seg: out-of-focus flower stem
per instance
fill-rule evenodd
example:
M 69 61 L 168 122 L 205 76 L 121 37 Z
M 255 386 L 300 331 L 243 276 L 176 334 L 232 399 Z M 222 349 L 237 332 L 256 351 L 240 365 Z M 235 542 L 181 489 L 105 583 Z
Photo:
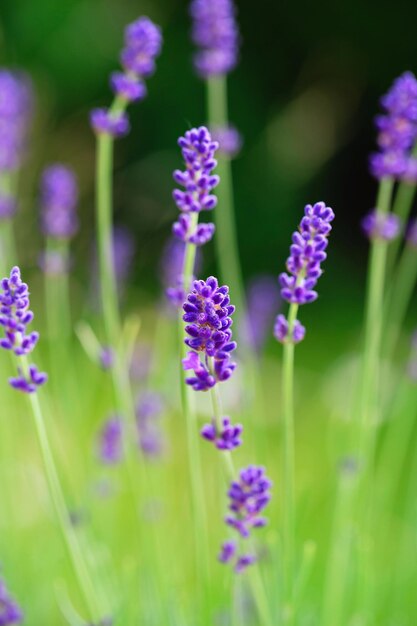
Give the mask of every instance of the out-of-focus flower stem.
M 50 494 L 63 538 L 72 564 L 77 581 L 89 612 L 90 618 L 95 622 L 104 616 L 100 611 L 95 589 L 76 534 L 74 528 L 71 523 L 52 453 L 37 392 L 29 395 L 29 399 L 34 419 L 38 440 L 40 447 Z M 19 364 L 23 365 L 24 371 L 28 369 L 27 356 L 19 357 Z

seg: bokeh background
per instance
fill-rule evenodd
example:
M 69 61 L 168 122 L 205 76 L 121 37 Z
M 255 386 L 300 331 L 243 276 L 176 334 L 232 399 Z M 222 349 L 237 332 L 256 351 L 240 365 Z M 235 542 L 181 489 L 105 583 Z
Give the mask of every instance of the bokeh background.
M 415 27 L 416 7 L 407 2 L 353 2 L 288 2 L 241 0 L 237 2 L 242 36 L 241 62 L 230 78 L 230 117 L 244 136 L 244 149 L 234 165 L 237 223 L 243 269 L 246 279 L 259 273 L 279 274 L 286 257 L 290 235 L 306 202 L 323 199 L 335 209 L 337 216 L 319 303 L 306 312 L 305 322 L 326 316 L 326 332 L 335 332 L 335 341 L 343 341 L 347 334 L 355 334 L 361 320 L 367 248 L 358 225 L 361 216 L 374 205 L 376 186 L 367 171 L 367 158 L 374 145 L 373 117 L 378 109 L 378 99 L 398 74 L 417 65 Z M 124 25 L 144 13 L 162 25 L 165 42 L 155 75 L 149 82 L 149 98 L 130 109 L 132 133 L 117 144 L 115 183 L 116 222 L 128 226 L 138 243 L 133 278 L 144 299 L 151 298 L 161 289 L 158 277 L 159 258 L 177 211 L 171 199 L 171 171 L 181 163 L 175 140 L 190 126 L 205 123 L 205 95 L 203 83 L 194 75 L 191 62 L 193 49 L 186 0 L 1 0 L 0 48 L 1 64 L 25 68 L 32 76 L 37 90 L 37 112 L 32 151 L 23 179 L 24 205 L 19 218 L 19 236 L 30 266 L 38 250 L 36 192 L 38 175 L 45 163 L 58 160 L 72 165 L 78 173 L 82 192 L 80 209 L 83 229 L 75 245 L 80 275 L 86 274 L 93 236 L 94 138 L 87 123 L 90 108 L 110 103 L 109 73 L 117 67 Z M 204 273 L 214 271 L 213 250 L 206 252 Z

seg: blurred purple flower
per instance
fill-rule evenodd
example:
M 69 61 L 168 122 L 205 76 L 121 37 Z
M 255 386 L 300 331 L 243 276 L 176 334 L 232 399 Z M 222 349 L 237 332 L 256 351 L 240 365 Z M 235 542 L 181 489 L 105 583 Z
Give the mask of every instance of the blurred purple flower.
M 276 312 L 280 305 L 281 300 L 277 283 L 273 276 L 265 275 L 261 275 L 252 279 L 247 290 L 247 315 L 244 324 L 245 337 L 248 344 L 257 352 L 261 352 L 267 338 L 271 332 Z
M 48 237 L 63 239 L 68 239 L 74 236 L 78 228 L 78 219 L 76 213 L 76 207 L 78 199 L 78 190 L 76 178 L 74 172 L 69 168 L 61 164 L 55 164 L 46 168 L 42 174 L 41 189 L 41 224 L 44 235 Z
M 0 626 L 10 626 L 14 624 L 20 624 L 23 619 L 23 613 L 22 611 L 16 602 L 11 596 L 8 591 L 4 580 L 0 579 Z
M 101 429 L 98 438 L 98 451 L 99 457 L 103 463 L 111 465 L 116 464 L 122 459 L 122 446 L 123 424 L 121 418 L 118 416 L 112 416 L 106 420 Z
M 153 392 L 142 392 L 139 397 L 136 407 L 137 424 L 139 436 L 139 445 L 146 457 L 159 457 L 163 449 L 163 440 L 160 426 L 159 419 L 164 408 L 164 403 L 161 395 Z

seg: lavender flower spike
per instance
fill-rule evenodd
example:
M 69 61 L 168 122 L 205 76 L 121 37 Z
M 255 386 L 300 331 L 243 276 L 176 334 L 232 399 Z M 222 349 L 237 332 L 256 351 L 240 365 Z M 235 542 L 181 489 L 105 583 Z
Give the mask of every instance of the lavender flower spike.
M 202 437 L 209 441 L 213 442 L 219 450 L 232 450 L 242 444 L 241 434 L 243 430 L 243 426 L 240 424 L 232 425 L 229 417 L 224 417 L 222 420 L 222 426 L 220 430 L 217 427 L 215 419 L 211 423 L 207 424 L 202 428 L 201 433 Z
M 33 319 L 34 315 L 29 309 L 29 292 L 27 284 L 22 282 L 19 267 L 13 267 L 9 278 L 4 278 L 0 284 L 0 324 L 4 329 L 4 338 L 0 340 L 0 348 L 13 351 L 15 355 L 19 357 L 29 354 L 34 348 L 40 336 L 36 331 L 26 334 L 27 327 Z M 30 365 L 26 373 L 20 368 L 18 377 L 10 379 L 11 386 L 29 394 L 35 392 L 37 387 L 45 383 L 48 375 L 38 372 L 35 365 Z
M 113 72 L 110 78 L 110 84 L 120 106 L 116 106 L 111 109 L 99 108 L 92 111 L 90 115 L 91 126 L 97 134 L 107 134 L 113 137 L 121 137 L 127 134 L 130 128 L 128 117 L 124 110 L 128 103 L 142 100 L 148 95 L 144 79 L 152 75 L 155 69 L 155 61 L 161 50 L 162 38 L 160 29 L 148 17 L 141 17 L 126 27 L 124 37 L 124 45 L 120 58 L 124 71 Z
M 206 281 L 195 281 L 192 290 L 183 306 L 184 311 L 183 320 L 187 323 L 185 330 L 188 336 L 184 341 L 191 350 L 183 361 L 184 370 L 194 369 L 194 376 L 186 378 L 186 383 L 192 386 L 194 390 L 206 391 L 218 382 L 226 380 L 231 376 L 236 366 L 231 360 L 230 354 L 235 350 L 236 344 L 232 339 L 232 315 L 234 311 L 234 306 L 230 304 L 229 290 L 227 286 L 219 287 L 217 279 L 210 276 Z
M 411 72 L 406 72 L 395 80 L 390 90 L 381 100 L 381 104 L 386 114 L 376 117 L 376 126 L 379 131 L 377 141 L 379 152 L 370 156 L 370 171 L 378 179 L 389 177 L 406 180 L 411 182 L 417 180 L 417 170 L 415 160 L 412 156 L 411 152 L 417 137 L 417 80 Z
M 60 164 L 54 164 L 45 169 L 42 176 L 41 193 L 41 197 L 42 213 L 41 217 L 42 229 L 45 235 L 49 237 L 61 239 L 68 239 L 74 236 L 78 228 L 78 219 L 76 213 L 76 207 L 78 199 L 78 190 L 76 178 L 74 172 L 69 168 Z
M 393 214 L 381 215 L 375 210 L 369 213 L 363 218 L 361 223 L 362 229 L 366 236 L 370 239 L 382 239 L 386 241 L 391 241 L 399 235 L 401 223 L 399 217 Z
M 122 420 L 117 416 L 112 416 L 104 423 L 99 435 L 98 446 L 98 450 L 99 456 L 103 463 L 110 465 L 116 464 L 121 460 L 122 454 Z
M 197 73 L 204 78 L 227 74 L 236 66 L 238 58 L 239 34 L 235 18 L 235 8 L 232 0 L 192 0 L 190 7 L 190 14 L 193 20 L 192 35 L 193 41 L 199 49 L 194 58 L 194 63 Z
M 23 614 L 20 608 L 14 599 L 10 595 L 7 589 L 4 581 L 0 579 L 0 626 L 10 626 L 14 624 L 20 624 L 23 619 Z
M 261 511 L 266 507 L 271 498 L 270 489 L 272 485 L 271 481 L 266 477 L 264 468 L 257 466 L 251 465 L 240 471 L 239 481 L 232 481 L 228 494 L 230 501 L 229 507 L 231 514 L 225 518 L 226 523 L 236 529 L 243 538 L 249 537 L 252 528 L 264 527 L 268 521 L 260 515 Z
M 287 261 L 287 267 L 288 273 L 283 273 L 278 277 L 281 285 L 281 296 L 290 303 L 301 305 L 314 301 L 318 296 L 314 288 L 322 273 L 321 264 L 326 258 L 325 250 L 328 244 L 327 238 L 331 230 L 331 222 L 334 218 L 333 210 L 326 206 L 324 202 L 319 202 L 313 205 L 306 205 L 305 210 L 305 215 L 300 223 L 299 228 L 292 236 L 293 243 L 290 248 L 290 255 Z

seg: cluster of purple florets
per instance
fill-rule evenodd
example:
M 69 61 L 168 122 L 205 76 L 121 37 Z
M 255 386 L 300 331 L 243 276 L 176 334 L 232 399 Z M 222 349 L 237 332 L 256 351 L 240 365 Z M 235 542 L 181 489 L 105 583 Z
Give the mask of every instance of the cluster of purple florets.
M 373 210 L 364 217 L 361 222 L 362 230 L 369 239 L 381 239 L 386 241 L 390 241 L 396 238 L 399 234 L 401 226 L 401 222 L 397 216 L 391 213 L 386 215 L 380 214 L 377 210 Z
M 417 159 L 412 156 L 412 150 L 417 138 L 417 80 L 411 72 L 406 72 L 395 80 L 390 90 L 381 100 L 381 104 L 386 114 L 376 117 L 376 126 L 378 130 L 377 140 L 379 152 L 371 155 L 370 162 L 371 173 L 378 179 L 389 177 L 407 180 L 411 182 L 417 182 Z
M 186 378 L 186 382 L 196 391 L 206 391 L 218 382 L 227 380 L 232 374 L 236 365 L 231 359 L 231 353 L 236 349 L 236 344 L 232 339 L 232 315 L 235 309 L 230 303 L 229 290 L 227 286 L 219 287 L 217 279 L 210 276 L 206 281 L 200 280 L 194 282 L 192 290 L 183 306 L 184 311 L 183 320 L 187 323 L 185 330 L 188 336 L 184 341 L 191 350 L 183 361 L 183 370 L 194 370 L 194 376 Z
M 18 170 L 21 165 L 24 155 L 28 130 L 32 109 L 32 92 L 30 83 L 26 76 L 1 68 L 0 73 L 0 171 L 5 172 L 12 172 Z M 0 219 L 11 218 L 16 210 L 16 200 L 8 191 L 2 190 L 0 194 Z
M 123 105 L 130 102 L 139 101 L 146 97 L 147 92 L 144 80 L 152 75 L 155 69 L 155 61 L 161 50 L 162 42 L 162 36 L 159 27 L 146 17 L 142 17 L 125 28 L 124 46 L 120 58 L 124 71 L 112 73 L 110 81 L 112 89 L 116 96 Z M 93 110 L 91 114 L 91 124 L 96 133 L 106 133 L 115 137 L 120 137 L 128 133 L 130 128 L 129 122 L 126 112 L 121 108 L 116 107 L 114 110 L 102 108 Z
M 300 223 L 299 228 L 292 236 L 292 243 L 286 265 L 288 273 L 281 273 L 279 277 L 282 298 L 293 305 L 302 305 L 313 301 L 319 296 L 314 289 L 322 272 L 321 264 L 326 258 L 326 250 L 328 243 L 328 236 L 331 230 L 331 223 L 335 217 L 332 209 L 326 206 L 324 202 L 319 202 L 312 205 L 306 205 L 305 214 Z M 283 343 L 297 343 L 303 339 L 305 334 L 305 329 L 298 320 L 294 320 L 290 325 L 283 315 L 279 315 L 276 319 L 274 330 L 274 335 L 277 340 Z
M 241 470 L 239 480 L 231 483 L 228 495 L 230 501 L 229 506 L 230 514 L 225 518 L 226 523 L 237 531 L 242 539 L 247 539 L 250 535 L 252 529 L 263 527 L 267 524 L 267 519 L 260 514 L 270 501 L 272 484 L 265 474 L 265 468 L 258 466 L 251 465 Z M 238 574 L 255 561 L 255 556 L 247 554 L 237 556 L 238 547 L 237 542 L 229 540 L 223 544 L 219 556 L 219 560 L 224 563 L 229 563 L 236 557 L 235 570 Z
M 202 437 L 209 441 L 213 442 L 217 449 L 230 451 L 240 446 L 242 443 L 241 435 L 244 427 L 240 424 L 232 424 L 229 417 L 222 417 L 221 428 L 218 427 L 214 418 L 211 423 L 205 424 L 201 431 Z
M 42 176 L 41 187 L 41 205 L 42 209 L 41 222 L 43 232 L 45 236 L 60 239 L 68 239 L 72 237 L 76 234 L 78 227 L 78 220 L 76 212 L 76 207 L 78 199 L 78 190 L 76 178 L 74 172 L 69 168 L 60 164 L 55 164 L 45 169 Z
M 14 624 L 20 624 L 23 619 L 23 613 L 22 611 L 16 602 L 10 595 L 8 591 L 4 581 L 0 579 L 0 626 L 10 626 Z
M 194 57 L 194 63 L 197 73 L 204 78 L 226 74 L 232 70 L 236 65 L 238 57 L 239 41 L 239 34 L 235 16 L 235 8 L 232 0 L 193 0 L 190 6 L 190 14 L 193 20 L 192 33 L 193 42 L 199 48 Z
M 226 126 L 217 126 L 210 129 L 212 134 L 213 140 L 218 142 L 219 146 L 219 154 L 230 159 L 235 158 L 241 150 L 243 142 L 240 132 L 232 125 Z
M 0 324 L 3 328 L 5 336 L 0 341 L 0 347 L 7 350 L 13 351 L 16 356 L 21 357 L 32 352 L 39 338 L 39 334 L 34 331 L 26 335 L 27 326 L 32 322 L 34 315 L 29 309 L 29 292 L 27 284 L 22 282 L 19 267 L 13 267 L 9 278 L 5 278 L 1 281 L 0 302 Z M 19 376 L 9 380 L 12 387 L 27 393 L 32 393 L 47 380 L 47 375 L 38 371 L 35 365 L 30 365 L 27 372 L 19 370 Z
M 198 214 L 202 211 L 211 210 L 217 205 L 217 198 L 212 192 L 219 182 L 219 177 L 212 173 L 217 164 L 214 155 L 218 148 L 218 143 L 213 141 L 207 128 L 199 127 L 186 132 L 184 136 L 179 138 L 178 143 L 181 149 L 186 168 L 185 170 L 175 170 L 173 174 L 175 182 L 185 188 L 173 190 L 173 198 L 180 212 L 179 218 L 172 226 L 173 235 L 184 244 L 191 244 L 195 246 L 202 246 L 211 240 L 215 231 L 214 223 L 198 223 Z M 167 291 L 168 298 L 177 307 L 184 303 L 185 295 L 183 283 L 183 263 L 185 251 L 185 245 L 181 250 L 181 261 L 175 275 L 170 271 L 172 276 Z

